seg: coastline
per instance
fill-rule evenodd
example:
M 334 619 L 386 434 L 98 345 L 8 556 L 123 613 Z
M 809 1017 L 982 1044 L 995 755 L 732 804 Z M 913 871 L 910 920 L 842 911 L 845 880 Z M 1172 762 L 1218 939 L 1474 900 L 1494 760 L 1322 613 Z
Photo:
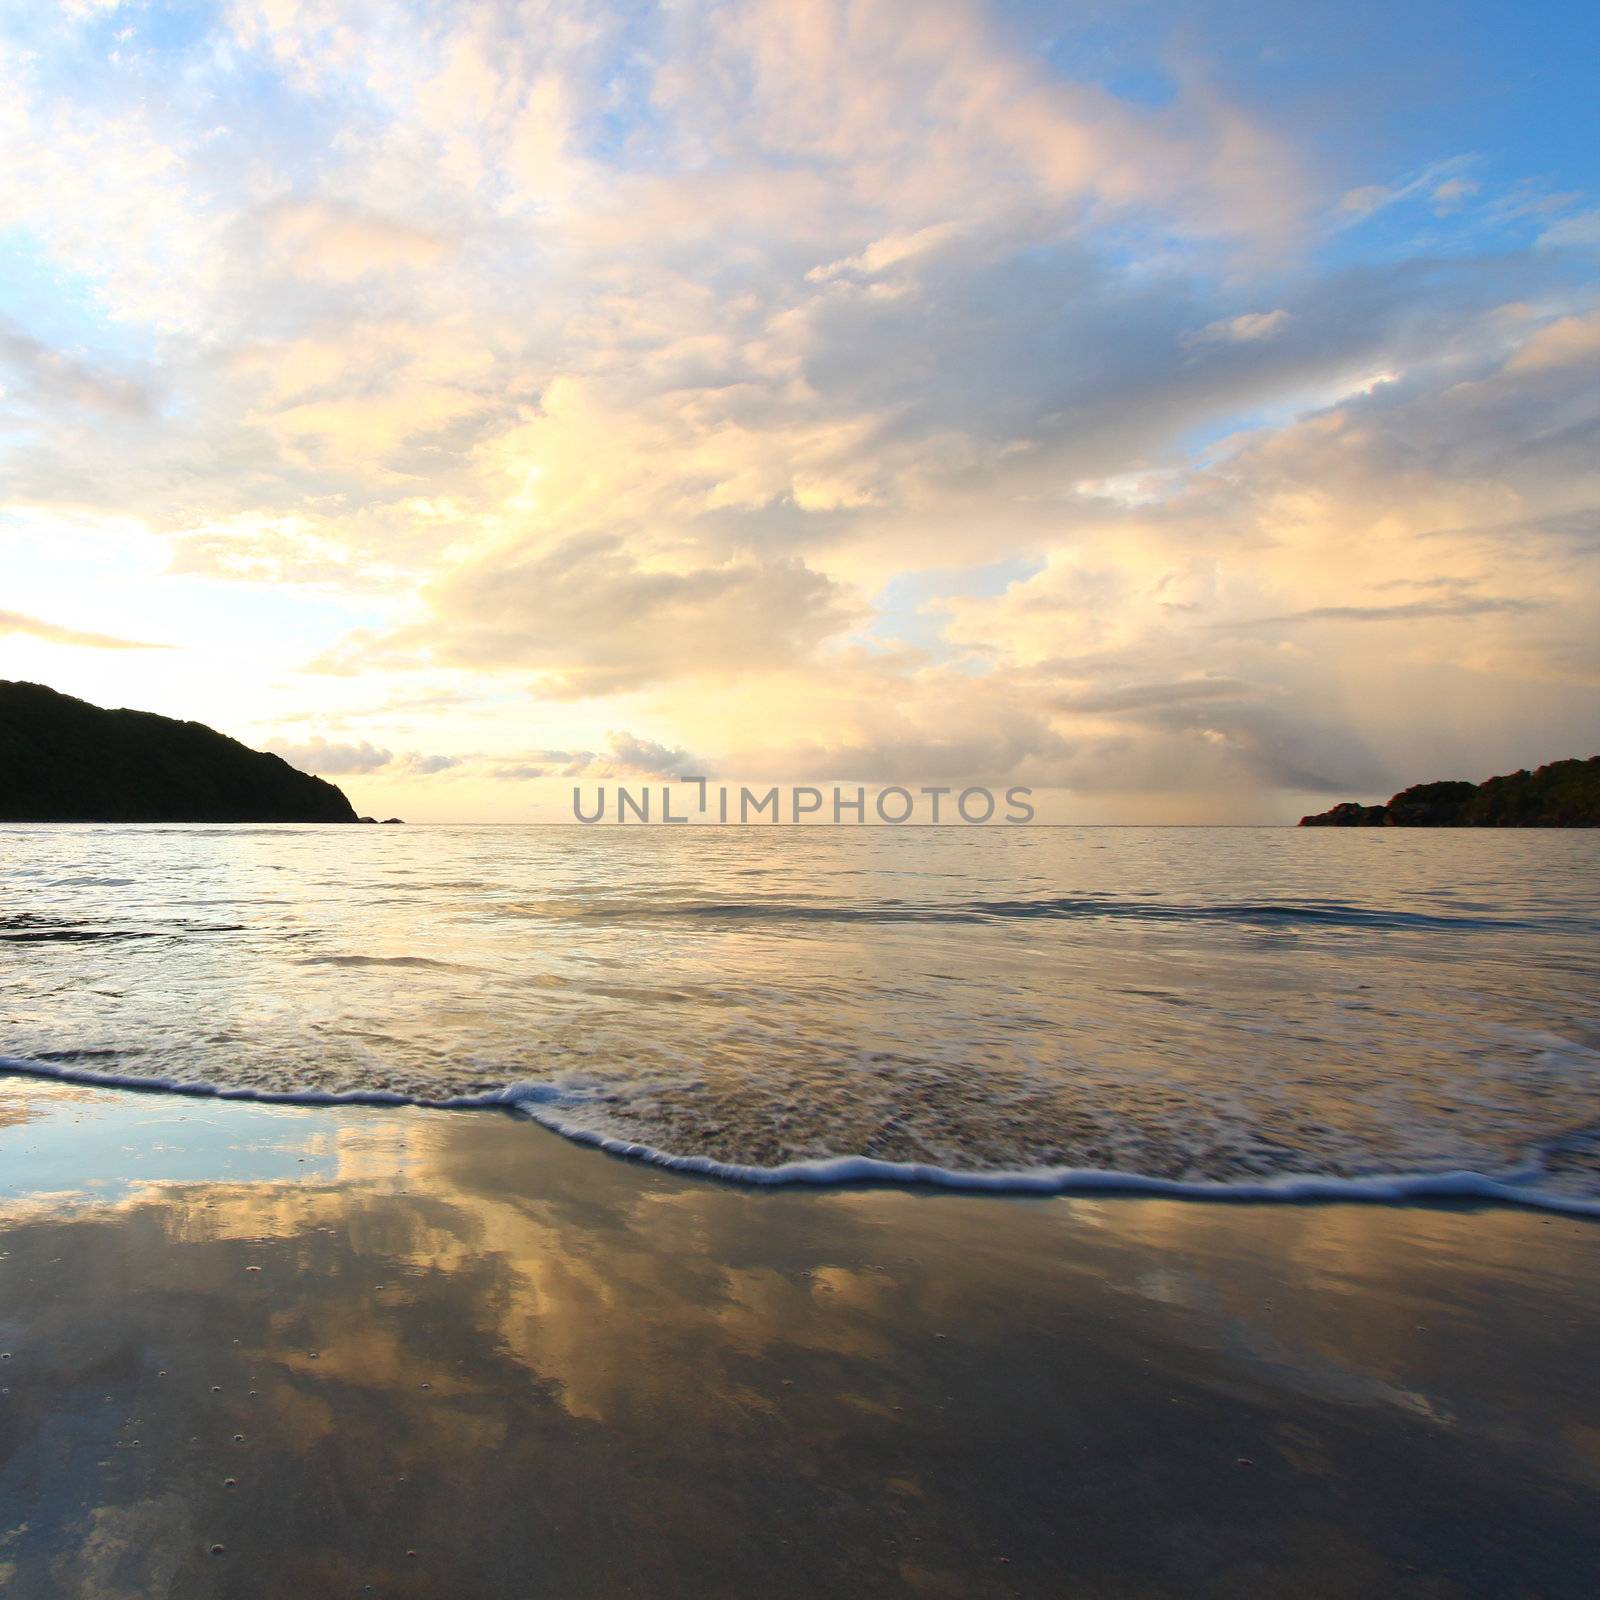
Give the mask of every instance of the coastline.
M 1586 1593 L 1600 1547 L 1600 1406 L 1585 1354 L 1600 1326 L 1600 1231 L 1592 1221 L 1524 1208 L 1473 1204 L 1208 1203 L 1194 1199 L 969 1195 L 905 1187 L 739 1187 L 608 1157 L 517 1119 L 405 1108 L 286 1108 L 0 1080 L 0 1595 L 450 1596 L 887 1593 L 1132 1595 Z
M 1111 1168 L 1053 1167 L 970 1169 L 852 1155 L 787 1161 L 774 1166 L 759 1166 L 671 1152 L 571 1122 L 559 1111 L 560 1095 L 552 1085 L 524 1082 L 481 1094 L 422 1099 L 383 1090 L 278 1092 L 251 1087 L 140 1077 L 0 1055 L 0 1074 L 81 1088 L 285 1108 L 414 1110 L 445 1113 L 498 1112 L 529 1122 L 568 1141 L 626 1161 L 746 1188 L 897 1186 L 984 1195 L 1083 1197 L 1121 1195 L 1242 1204 L 1319 1202 L 1386 1205 L 1433 1201 L 1466 1201 L 1505 1205 L 1600 1219 L 1600 1198 L 1535 1186 L 1543 1175 L 1539 1162 L 1563 1141 L 1542 1149 L 1516 1170 L 1497 1176 L 1461 1169 L 1345 1175 L 1289 1172 L 1266 1177 L 1207 1180 L 1176 1179 Z

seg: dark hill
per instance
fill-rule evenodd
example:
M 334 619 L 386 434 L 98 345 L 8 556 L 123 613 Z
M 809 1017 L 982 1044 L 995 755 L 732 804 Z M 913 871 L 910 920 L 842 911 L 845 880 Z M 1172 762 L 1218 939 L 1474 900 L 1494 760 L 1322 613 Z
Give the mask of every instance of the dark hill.
M 1572 759 L 1489 779 L 1478 785 L 1462 781 L 1443 781 L 1413 786 L 1395 795 L 1386 805 L 1367 806 L 1348 801 L 1324 813 L 1303 817 L 1299 826 L 1516 827 L 1600 827 L 1600 759 L 1599 755 L 1586 760 Z
M 103 709 L 37 684 L 0 680 L 0 821 L 219 822 L 356 822 L 356 815 L 340 788 L 298 771 L 277 756 L 256 751 L 201 724 L 138 711 Z

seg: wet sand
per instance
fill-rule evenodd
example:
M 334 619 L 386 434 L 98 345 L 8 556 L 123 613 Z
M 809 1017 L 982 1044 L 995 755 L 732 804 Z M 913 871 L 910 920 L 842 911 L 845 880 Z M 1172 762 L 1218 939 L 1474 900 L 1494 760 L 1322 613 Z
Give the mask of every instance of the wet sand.
M 1131 1198 L 1005 1199 L 895 1190 L 747 1191 L 611 1159 L 501 1114 L 280 1109 L 78 1089 L 0 1079 L 0 1594 L 8 1600 L 372 1596 L 478 1600 L 536 1596 L 1147 1596 L 1593 1595 L 1600 1566 L 1600 1223 L 1512 1208 L 1208 1203 Z

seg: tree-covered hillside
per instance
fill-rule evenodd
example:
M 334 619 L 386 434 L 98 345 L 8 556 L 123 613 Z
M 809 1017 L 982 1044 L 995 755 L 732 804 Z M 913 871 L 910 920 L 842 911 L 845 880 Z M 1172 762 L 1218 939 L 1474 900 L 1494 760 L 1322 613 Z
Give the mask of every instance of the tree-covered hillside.
M 1571 759 L 1488 779 L 1480 784 L 1448 780 L 1412 786 L 1392 797 L 1385 805 L 1363 805 L 1348 801 L 1324 813 L 1302 817 L 1300 826 L 1600 827 L 1600 758 Z
M 357 822 L 347 797 L 334 785 L 294 769 L 277 756 L 256 751 L 201 724 L 138 711 L 103 709 L 37 684 L 0 680 L 0 821 L 223 822 Z

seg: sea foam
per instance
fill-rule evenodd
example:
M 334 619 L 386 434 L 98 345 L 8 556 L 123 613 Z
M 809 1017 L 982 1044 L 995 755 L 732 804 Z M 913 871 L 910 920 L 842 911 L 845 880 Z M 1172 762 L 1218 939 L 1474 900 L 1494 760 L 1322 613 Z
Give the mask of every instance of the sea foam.
M 455 1111 L 497 1110 L 521 1116 L 560 1136 L 616 1157 L 687 1174 L 747 1186 L 797 1186 L 908 1185 L 995 1195 L 1067 1195 L 1116 1194 L 1224 1202 L 1342 1202 L 1397 1203 L 1436 1200 L 1467 1200 L 1517 1205 L 1570 1214 L 1600 1217 L 1600 1200 L 1538 1188 L 1544 1172 L 1537 1161 L 1495 1176 L 1467 1171 L 1378 1173 L 1350 1176 L 1286 1173 L 1262 1180 L 1187 1180 L 1092 1168 L 1047 1167 L 1013 1170 L 959 1170 L 931 1164 L 846 1155 L 761 1166 L 674 1153 L 576 1125 L 559 1112 L 568 1094 L 553 1084 L 517 1083 L 495 1091 L 430 1100 L 381 1090 L 273 1091 L 129 1075 L 0 1056 L 0 1072 L 92 1087 L 284 1106 L 398 1108 Z
M 60 1078 L 286 1104 L 499 1107 L 595 1147 L 691 1173 L 754 1184 L 910 1183 L 1018 1193 L 1119 1190 L 1246 1199 L 1458 1197 L 1588 1210 L 1600 1202 L 1599 834 L 1203 829 L 812 830 L 424 828 L 400 829 L 0 828 L 0 1054 Z

